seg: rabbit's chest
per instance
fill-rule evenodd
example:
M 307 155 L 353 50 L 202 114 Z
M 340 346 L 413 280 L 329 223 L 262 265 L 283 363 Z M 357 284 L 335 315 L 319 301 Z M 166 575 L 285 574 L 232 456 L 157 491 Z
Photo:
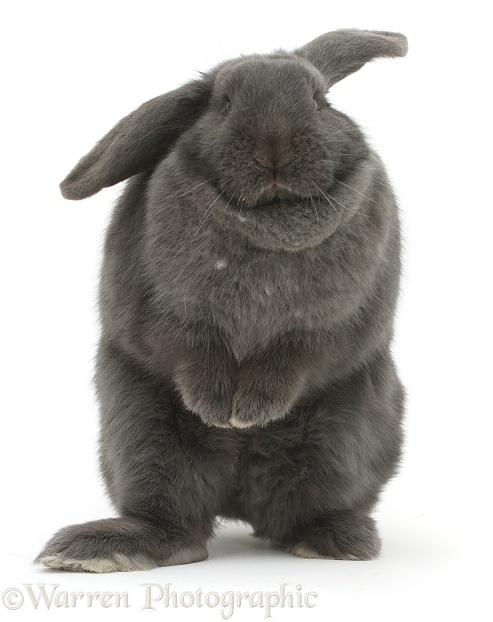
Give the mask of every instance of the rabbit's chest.
M 310 292 L 305 279 L 297 270 L 266 269 L 265 265 L 239 264 L 223 256 L 214 259 L 208 267 L 197 272 L 187 294 L 189 309 L 194 308 L 196 315 L 208 317 L 229 337 L 230 345 L 240 359 L 253 349 L 266 344 L 275 336 L 302 326 L 311 327 L 320 322 L 317 300 L 322 298 L 323 283 L 318 283 L 319 287 L 312 287 Z
M 183 247 L 179 261 L 174 254 L 160 264 L 160 291 L 161 307 L 169 310 L 193 331 L 195 326 L 200 331 L 204 325 L 211 324 L 218 328 L 227 340 L 230 348 L 240 360 L 282 335 L 295 331 L 312 332 L 326 331 L 346 317 L 360 302 L 363 276 L 322 247 L 298 253 L 259 252 L 254 249 L 234 248 L 232 244 L 213 237 L 207 238 L 197 239 L 192 252 L 189 247 Z

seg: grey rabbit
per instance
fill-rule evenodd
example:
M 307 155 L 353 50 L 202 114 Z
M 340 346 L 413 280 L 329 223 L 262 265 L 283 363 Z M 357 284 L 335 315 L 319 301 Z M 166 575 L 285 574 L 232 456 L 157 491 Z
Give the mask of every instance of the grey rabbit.
M 379 554 L 381 543 L 371 512 L 384 485 L 395 474 L 401 454 L 404 393 L 390 352 L 400 271 L 400 227 L 396 201 L 382 163 L 353 121 L 333 108 L 324 96 L 331 86 L 375 58 L 405 56 L 408 40 L 398 33 L 347 29 L 327 33 L 291 53 L 282 50 L 227 61 L 178 89 L 148 101 L 119 122 L 79 163 L 60 185 L 64 198 L 79 200 L 131 177 L 117 205 L 107 234 L 100 289 L 101 335 L 96 364 L 95 383 L 100 406 L 100 464 L 107 491 L 120 517 L 64 527 L 51 538 L 34 562 L 60 570 L 103 572 L 140 570 L 204 560 L 219 517 L 245 521 L 253 527 L 254 535 L 301 557 L 368 561 Z

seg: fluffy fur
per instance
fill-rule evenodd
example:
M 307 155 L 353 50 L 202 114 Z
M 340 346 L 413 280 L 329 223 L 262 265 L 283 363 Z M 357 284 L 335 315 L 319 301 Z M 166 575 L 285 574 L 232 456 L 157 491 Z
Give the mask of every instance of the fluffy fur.
M 36 560 L 56 569 L 102 572 L 139 569 L 204 560 L 218 515 L 249 522 L 258 535 L 306 558 L 371 559 L 379 553 L 380 541 L 370 513 L 383 486 L 396 471 L 402 440 L 403 391 L 390 352 L 400 267 L 400 241 L 397 207 L 383 167 L 356 124 L 325 101 L 329 87 L 376 57 L 405 55 L 406 38 L 396 33 L 345 30 L 328 33 L 292 53 L 282 51 L 228 61 L 193 82 L 148 102 L 117 124 L 60 184 L 65 197 L 78 200 L 132 176 L 118 204 L 107 237 L 100 293 L 102 331 L 97 360 L 96 383 L 101 410 L 100 459 L 107 490 L 121 517 L 62 528 L 47 544 Z

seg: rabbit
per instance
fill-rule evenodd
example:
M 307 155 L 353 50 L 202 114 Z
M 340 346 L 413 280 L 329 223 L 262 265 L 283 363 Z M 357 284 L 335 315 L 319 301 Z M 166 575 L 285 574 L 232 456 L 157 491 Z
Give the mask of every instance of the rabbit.
M 222 518 L 243 521 L 252 527 L 254 536 L 298 557 L 343 560 L 369 560 L 378 557 L 382 545 L 372 513 L 384 485 L 397 473 L 402 449 L 405 394 L 390 351 L 401 268 L 400 227 L 396 200 L 383 165 L 354 121 L 332 107 L 325 95 L 332 86 L 376 57 L 399 57 L 407 54 L 407 39 L 399 33 L 345 29 L 326 33 L 295 51 L 243 56 L 223 63 L 180 88 L 148 101 L 119 122 L 76 166 L 60 185 L 63 197 L 78 201 L 129 178 L 107 231 L 99 297 L 102 330 L 95 364 L 95 386 L 100 408 L 99 463 L 107 492 L 119 516 L 65 527 L 50 539 L 34 562 L 59 570 L 97 572 L 130 571 L 201 561 L 208 557 L 207 545 Z

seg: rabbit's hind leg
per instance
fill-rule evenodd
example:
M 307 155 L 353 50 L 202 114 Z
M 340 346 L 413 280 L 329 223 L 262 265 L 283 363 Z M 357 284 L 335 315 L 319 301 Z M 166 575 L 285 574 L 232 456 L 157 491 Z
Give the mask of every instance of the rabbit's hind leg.
M 110 496 L 121 517 L 66 527 L 55 534 L 35 561 L 52 568 L 79 571 L 105 572 L 146 569 L 151 567 L 182 564 L 203 560 L 207 557 L 206 541 L 213 535 L 217 513 L 230 483 L 235 454 L 230 431 L 205 425 L 198 416 L 185 409 L 173 385 L 164 378 L 156 378 L 127 356 L 118 346 L 102 341 L 98 354 L 96 382 L 101 409 L 100 455 L 102 472 Z
M 184 564 L 203 560 L 208 556 L 205 545 L 174 542 L 168 538 L 165 530 L 148 524 L 141 520 L 129 518 L 114 518 L 94 521 L 66 527 L 57 532 L 47 544 L 35 561 L 53 569 L 80 572 L 91 572 L 100 573 L 145 570 L 159 566 Z

